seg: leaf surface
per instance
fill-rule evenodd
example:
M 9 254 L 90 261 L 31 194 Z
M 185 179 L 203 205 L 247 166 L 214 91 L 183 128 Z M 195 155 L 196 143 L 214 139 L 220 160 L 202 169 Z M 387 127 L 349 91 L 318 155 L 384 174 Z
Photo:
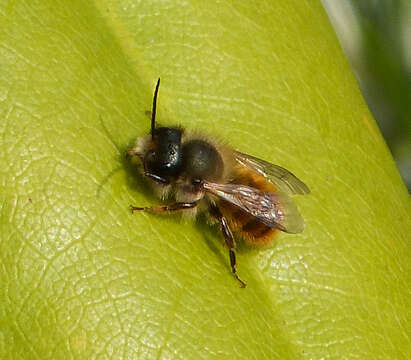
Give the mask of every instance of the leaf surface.
M 342 359 L 407 359 L 410 350 L 410 199 L 387 148 L 363 100 L 323 10 L 317 1 L 236 2 L 172 1 L 153 2 L 36 0 L 28 2 L 3 2 L 0 6 L 0 187 L 0 315 L 0 357 L 4 359 L 35 358 L 113 358 Z M 295 198 L 307 225 L 301 235 L 280 234 L 273 247 L 259 252 L 240 248 L 238 259 L 239 275 L 247 281 L 247 289 L 240 289 L 230 273 L 227 253 L 217 230 L 200 223 L 181 223 L 179 218 L 129 213 L 129 204 L 144 206 L 159 203 L 124 155 L 124 151 L 150 128 L 144 111 L 150 110 L 154 85 L 158 76 L 161 80 L 158 119 L 163 125 L 178 124 L 217 136 L 237 149 L 288 168 L 311 187 L 311 195 Z

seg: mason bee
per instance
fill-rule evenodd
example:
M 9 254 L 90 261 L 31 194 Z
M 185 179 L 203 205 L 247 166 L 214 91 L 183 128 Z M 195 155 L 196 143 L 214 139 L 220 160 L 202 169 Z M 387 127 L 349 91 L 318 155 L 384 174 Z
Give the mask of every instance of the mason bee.
M 194 217 L 199 213 L 206 213 L 213 222 L 219 224 L 228 250 L 232 273 L 243 288 L 247 284 L 237 275 L 236 258 L 236 238 L 242 239 L 251 246 L 263 246 L 268 244 L 278 230 L 289 233 L 298 233 L 304 230 L 304 221 L 289 196 L 295 194 L 307 194 L 311 191 L 306 185 L 288 170 L 252 156 L 236 151 L 214 139 L 178 126 L 166 127 L 156 127 L 156 110 L 160 79 L 158 79 L 154 93 L 151 117 L 151 130 L 149 135 L 138 139 L 133 147 L 128 151 L 128 155 L 139 162 L 144 175 L 149 179 L 161 200 L 170 197 L 176 199 L 173 204 L 144 207 L 130 206 L 132 212 L 140 210 L 158 213 L 165 212 L 181 211 Z

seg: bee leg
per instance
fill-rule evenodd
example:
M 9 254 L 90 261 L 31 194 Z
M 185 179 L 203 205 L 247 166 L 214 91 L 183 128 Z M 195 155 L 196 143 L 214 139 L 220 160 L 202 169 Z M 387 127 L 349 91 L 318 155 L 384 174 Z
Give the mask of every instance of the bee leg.
M 222 230 L 225 238 L 226 244 L 229 249 L 230 263 L 232 270 L 233 275 L 240 284 L 242 288 L 246 288 L 246 283 L 240 279 L 237 273 L 236 265 L 235 240 L 230 229 L 226 220 L 225 217 L 222 217 L 221 222 Z
M 173 204 L 167 205 L 160 205 L 149 207 L 137 207 L 130 205 L 130 210 L 131 208 L 132 213 L 134 213 L 134 211 L 139 211 L 157 212 L 155 213 L 163 212 L 167 212 L 176 211 L 194 208 L 199 203 L 195 202 L 178 202 Z
M 244 288 L 246 287 L 246 283 L 240 279 L 237 273 L 236 264 L 237 266 L 236 259 L 235 247 L 236 245 L 235 240 L 230 228 L 225 217 L 224 217 L 217 206 L 212 206 L 211 211 L 212 215 L 217 218 L 220 223 L 223 234 L 224 235 L 225 243 L 229 250 L 230 263 L 233 275 L 240 284 L 241 287 Z

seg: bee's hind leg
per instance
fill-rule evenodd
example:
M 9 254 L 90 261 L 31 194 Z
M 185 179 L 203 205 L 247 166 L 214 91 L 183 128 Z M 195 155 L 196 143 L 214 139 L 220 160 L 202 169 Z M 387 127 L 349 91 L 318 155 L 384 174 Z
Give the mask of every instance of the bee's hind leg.
M 226 219 L 223 215 L 220 210 L 216 205 L 211 205 L 211 213 L 219 222 L 221 226 L 221 231 L 223 232 L 225 243 L 229 250 L 230 263 L 233 275 L 240 284 L 241 287 L 244 288 L 246 287 L 246 283 L 240 279 L 237 273 L 236 264 L 237 266 L 236 259 L 235 247 L 236 245 L 235 240 Z

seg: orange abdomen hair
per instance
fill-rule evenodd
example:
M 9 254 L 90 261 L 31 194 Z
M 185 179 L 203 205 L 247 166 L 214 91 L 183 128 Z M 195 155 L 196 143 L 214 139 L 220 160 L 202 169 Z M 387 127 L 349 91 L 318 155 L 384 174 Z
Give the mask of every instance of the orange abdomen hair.
M 269 227 L 250 214 L 242 210 L 238 207 L 223 200 L 219 201 L 219 207 L 223 215 L 226 217 L 233 232 L 245 240 L 248 245 L 257 247 L 268 245 L 278 230 Z M 232 183 L 246 185 L 257 189 L 263 192 L 276 192 L 276 188 L 261 175 L 247 168 L 242 167 L 237 169 L 236 170 L 236 176 Z

